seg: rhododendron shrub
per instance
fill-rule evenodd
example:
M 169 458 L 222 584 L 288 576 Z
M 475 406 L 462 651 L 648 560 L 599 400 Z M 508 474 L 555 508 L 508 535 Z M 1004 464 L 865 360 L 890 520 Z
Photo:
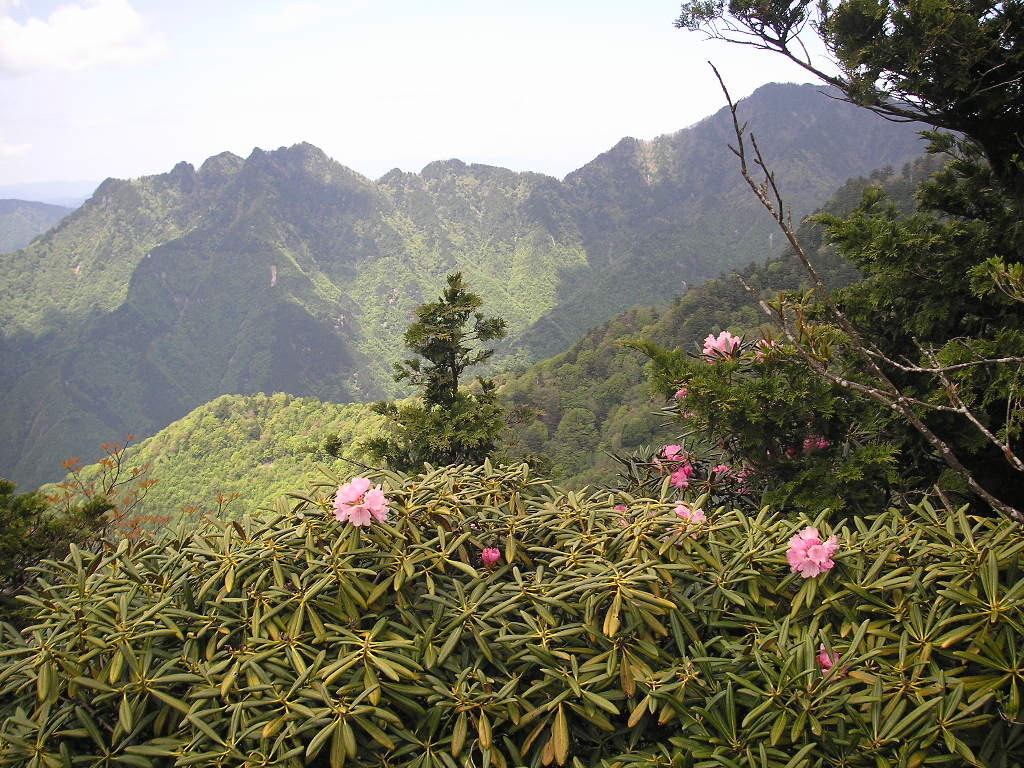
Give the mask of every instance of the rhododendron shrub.
M 707 497 L 712 504 L 751 509 L 760 506 L 760 485 L 755 470 L 749 464 L 739 463 L 731 465 L 720 462 L 726 457 L 722 445 L 715 445 L 700 435 L 688 434 L 685 447 L 675 444 L 653 449 L 642 447 L 630 452 L 608 453 L 619 465 L 618 482 L 622 491 L 634 495 L 654 494 L 672 492 L 679 498 Z
M 651 387 L 668 401 L 663 413 L 679 422 L 680 442 L 701 460 L 744 468 L 756 474 L 757 482 L 741 484 L 748 493 L 756 493 L 755 503 L 769 503 L 800 511 L 827 508 L 855 513 L 877 509 L 890 501 L 890 497 L 911 485 L 914 478 L 902 477 L 895 469 L 896 449 L 877 419 L 877 408 L 852 393 L 829 384 L 809 370 L 794 351 L 778 341 L 763 338 L 732 347 L 730 355 L 716 355 L 714 365 L 708 365 L 708 351 L 666 350 L 646 341 L 631 344 L 651 357 Z M 687 396 L 682 400 L 674 395 L 683 389 Z
M 563 492 L 519 469 L 485 466 L 446 469 L 411 477 L 391 473 L 366 477 L 342 497 L 350 506 L 378 485 L 388 501 L 388 517 L 360 527 L 336 518 L 334 508 L 344 477 L 277 503 L 277 513 L 232 521 L 209 519 L 162 542 L 125 541 L 48 564 L 27 603 L 31 626 L 0 629 L 0 765 L 22 768 L 53 766 L 275 766 L 433 768 L 567 765 L 624 768 L 659 765 L 788 767 L 970 765 L 1009 768 L 1024 762 L 1019 660 L 1024 641 L 1023 529 L 1014 523 L 935 511 L 926 505 L 837 523 L 825 516 L 799 521 L 768 509 L 747 512 L 712 506 L 706 496 L 680 503 L 672 486 L 652 496 Z M 794 537 L 835 543 L 830 569 L 808 579 L 793 571 L 786 553 Z

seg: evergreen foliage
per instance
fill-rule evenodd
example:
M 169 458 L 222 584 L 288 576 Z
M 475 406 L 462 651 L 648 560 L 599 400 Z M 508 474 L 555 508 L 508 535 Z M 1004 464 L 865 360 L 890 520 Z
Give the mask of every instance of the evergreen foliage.
M 1024 375 L 1024 314 L 1020 299 L 995 289 L 988 266 L 994 257 L 1001 263 L 1019 263 L 1024 256 L 1024 199 L 999 180 L 984 161 L 976 142 L 936 135 L 933 150 L 951 153 L 948 167 L 921 186 L 917 211 L 902 215 L 878 190 L 869 190 L 857 210 L 845 217 L 821 217 L 829 239 L 841 254 L 859 267 L 864 279 L 842 290 L 836 298 L 839 307 L 878 351 L 917 370 L 887 365 L 887 376 L 905 392 L 934 405 L 969 409 L 997 439 L 989 440 L 962 413 L 922 410 L 922 418 L 931 430 L 955 450 L 968 471 L 984 487 L 1012 504 L 1024 494 L 1024 470 L 1007 459 L 1004 447 L 1020 446 L 1020 389 Z M 898 432 L 904 470 L 923 477 L 925 488 L 937 482 L 952 490 L 969 492 L 963 478 L 950 471 L 930 444 L 901 419 L 880 412 Z M 872 381 L 863 363 L 851 359 L 846 368 L 865 381 Z M 936 366 L 963 366 L 939 375 L 927 371 Z M 1003 364 L 981 362 L 1003 359 Z
M 688 394 L 665 411 L 666 419 L 678 419 L 681 442 L 707 462 L 709 454 L 733 473 L 742 472 L 752 476 L 746 486 L 757 489 L 755 503 L 770 503 L 781 509 L 804 510 L 828 509 L 841 514 L 863 514 L 884 507 L 894 494 L 908 492 L 921 481 L 897 463 L 897 448 L 880 427 L 878 408 L 861 397 L 853 396 L 814 374 L 794 352 L 781 346 L 766 352 L 756 344 L 760 338 L 746 342 L 737 357 L 711 363 L 706 356 L 679 348 L 669 352 L 647 341 L 634 344 L 651 357 L 652 384 L 657 392 L 670 394 L 683 386 Z
M 974 4 L 948 0 L 918 0 L 908 3 L 840 2 L 836 4 L 713 2 L 685 3 L 679 25 L 783 53 L 841 89 L 848 99 L 888 115 L 919 118 L 934 126 L 961 131 L 960 136 L 930 131 L 930 153 L 945 155 L 947 167 L 921 185 L 913 213 L 885 203 L 881 189 L 867 190 L 859 207 L 847 216 L 818 216 L 830 244 L 861 271 L 863 279 L 832 295 L 790 224 L 784 201 L 785 192 L 733 108 L 736 152 L 744 178 L 799 253 L 813 286 L 813 297 L 781 297 L 768 311 L 788 342 L 784 353 L 819 377 L 834 399 L 862 400 L 868 412 L 846 420 L 846 433 L 871 425 L 876 443 L 886 440 L 899 452 L 901 469 L 920 493 L 937 493 L 948 507 L 951 493 L 965 493 L 994 512 L 1024 520 L 1019 501 L 1024 491 L 1020 387 L 1024 374 L 1024 298 L 1007 289 L 1024 258 L 1024 164 L 1022 160 L 1021 82 L 1024 66 L 1020 37 L 1024 12 L 1023 3 Z M 820 71 L 806 53 L 793 53 L 799 31 L 810 21 L 844 69 L 838 77 Z M 722 387 L 705 407 L 705 414 L 724 410 L 729 397 L 728 366 L 719 366 Z M 764 179 L 753 179 L 751 167 L 759 167 Z M 691 377 L 678 370 L 684 388 Z M 663 363 L 666 356 L 649 348 Z
M 506 335 L 506 323 L 502 318 L 484 316 L 479 310 L 484 300 L 467 289 L 460 272 L 448 275 L 446 288 L 437 301 L 424 304 L 416 310 L 416 321 L 408 327 L 404 339 L 406 347 L 417 356 L 396 364 L 395 381 L 407 381 L 422 391 L 420 401 L 406 404 L 379 402 L 372 409 L 390 420 L 391 435 L 370 439 L 365 445 L 371 455 L 400 471 L 417 471 L 426 463 L 435 465 L 479 464 L 493 453 L 505 426 L 502 407 L 497 404 L 496 387 L 492 380 L 476 377 L 477 389 L 472 392 L 460 387 L 460 380 L 467 368 L 485 362 L 494 354 L 493 348 L 480 349 L 475 345 L 501 339 Z
M 529 475 L 525 467 L 496 469 L 487 464 L 474 469 L 447 468 L 416 476 L 379 475 L 391 507 L 388 521 L 360 529 L 333 519 L 331 498 L 340 479 L 284 502 L 270 518 L 208 521 L 161 542 L 126 541 L 45 565 L 39 585 L 27 597 L 32 622 L 21 633 L 6 627 L 0 666 L 0 765 L 36 768 L 53 765 L 220 766 L 514 766 L 567 765 L 607 768 L 738 766 L 784 767 L 958 765 L 1010 768 L 1023 761 L 1019 657 L 1024 635 L 1023 529 L 1009 521 L 937 512 L 929 506 L 881 511 L 833 528 L 823 519 L 788 519 L 772 511 L 709 510 L 704 521 L 686 521 L 670 499 L 567 494 Z M 791 571 L 785 547 L 810 524 L 835 536 L 834 566 L 809 579 Z

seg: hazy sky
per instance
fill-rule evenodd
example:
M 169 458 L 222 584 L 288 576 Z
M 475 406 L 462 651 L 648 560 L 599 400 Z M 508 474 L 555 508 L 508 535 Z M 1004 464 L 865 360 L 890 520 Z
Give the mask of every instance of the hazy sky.
M 806 74 L 776 56 L 705 40 L 701 35 L 673 29 L 679 3 L 662 0 L 315 0 L 311 1 L 267 0 L 0 0 L 0 184 L 54 180 L 130 177 L 167 171 L 181 159 L 195 164 L 225 149 L 246 156 L 256 146 L 268 149 L 308 140 L 350 168 L 375 178 L 394 167 L 417 171 L 433 159 L 454 158 L 564 176 L 627 135 L 646 138 L 684 128 L 720 108 L 724 102 L 706 62 L 715 61 L 735 95 L 744 95 L 768 81 L 808 81 Z

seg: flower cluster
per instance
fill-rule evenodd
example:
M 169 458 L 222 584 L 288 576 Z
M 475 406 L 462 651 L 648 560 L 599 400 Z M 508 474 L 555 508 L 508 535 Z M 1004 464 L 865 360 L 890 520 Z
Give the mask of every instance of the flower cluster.
M 820 665 L 825 676 L 830 673 L 837 663 L 839 659 L 839 654 L 833 651 L 828 651 L 824 644 L 819 644 L 819 652 L 816 658 Z
M 791 446 L 785 448 L 784 452 L 785 458 L 793 458 L 799 455 L 807 456 L 816 451 L 829 448 L 832 445 L 828 439 L 820 435 L 815 435 L 811 434 L 804 438 L 799 448 Z M 766 451 L 767 456 L 773 456 L 772 451 Z
M 495 548 L 484 548 L 481 553 L 481 559 L 484 566 L 490 568 L 496 565 L 501 559 L 501 553 L 499 549 Z
M 380 522 L 386 521 L 389 509 L 388 502 L 380 485 L 371 488 L 371 480 L 358 477 L 339 487 L 334 500 L 334 514 L 338 521 L 349 521 L 354 527 L 369 525 L 374 519 Z
M 704 341 L 702 354 L 713 362 L 719 359 L 726 359 L 734 357 L 738 354 L 742 341 L 742 337 L 732 335 L 727 331 L 723 331 L 716 337 L 709 334 Z
M 700 508 L 694 509 L 684 502 L 680 502 L 675 508 L 675 513 L 680 519 L 680 528 L 682 532 L 692 529 L 699 524 L 707 522 L 707 516 L 703 509 Z M 689 538 L 694 539 L 698 538 L 697 532 L 691 532 Z
M 828 448 L 830 444 L 829 440 L 820 435 L 809 435 L 803 440 L 802 447 L 803 453 L 806 455 L 812 453 L 813 451 Z
M 689 487 L 689 480 L 695 472 L 694 468 L 690 463 L 685 463 L 674 470 L 670 476 L 670 481 L 673 486 L 679 488 L 685 488 Z
M 693 509 L 683 501 L 675 507 L 675 513 L 686 522 L 695 523 L 702 523 L 707 521 L 706 514 L 702 508 Z
M 791 538 L 786 555 L 792 572 L 799 572 L 804 579 L 817 576 L 830 570 L 835 564 L 831 558 L 839 548 L 836 537 L 833 535 L 823 542 L 817 529 L 813 527 L 807 527 Z
M 743 495 L 750 493 L 745 481 L 755 474 L 754 468 L 746 467 L 737 472 L 735 476 L 737 481 L 737 493 Z
M 675 488 L 689 488 L 689 480 L 695 472 L 688 455 L 684 453 L 681 446 L 673 444 L 664 446 L 659 456 L 654 458 L 653 463 L 661 471 L 670 470 L 671 483 Z

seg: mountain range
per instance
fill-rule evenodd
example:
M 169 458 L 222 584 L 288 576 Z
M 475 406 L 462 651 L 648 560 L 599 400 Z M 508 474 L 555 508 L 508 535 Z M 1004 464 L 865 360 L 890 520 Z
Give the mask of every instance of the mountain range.
M 660 307 L 634 307 L 590 330 L 565 351 L 515 372 L 500 373 L 498 397 L 511 414 L 524 405 L 538 416 L 534 419 L 511 418 L 500 460 L 529 454 L 546 458 L 543 474 L 570 488 L 606 487 L 621 467 L 612 456 L 681 441 L 679 422 L 670 423 L 658 411 L 665 401 L 652 393 L 645 370 L 646 356 L 622 344 L 629 339 L 648 339 L 664 346 L 698 351 L 705 335 L 726 329 L 748 338 L 757 338 L 764 323 L 762 313 L 734 275 L 725 275 L 694 287 Z M 280 394 L 225 395 L 203 405 L 125 452 L 126 467 L 148 467 L 146 476 L 158 479 L 141 505 L 141 512 L 175 516 L 185 509 L 213 510 L 217 495 L 238 495 L 226 513 L 235 514 L 271 506 L 278 494 L 304 489 L 323 478 L 322 467 L 344 478 L 369 459 L 362 445 L 378 433 L 383 420 L 365 403 L 339 404 Z M 942 168 L 942 156 L 926 156 L 896 171 L 878 171 L 848 180 L 819 210 L 839 217 L 854 210 L 866 185 L 881 187 L 889 201 L 907 214 L 914 209 L 914 194 L 921 182 Z M 744 280 L 765 296 L 810 287 L 804 268 L 787 246 L 769 260 L 741 268 Z M 808 220 L 799 227 L 798 236 L 823 279 L 834 290 L 859 279 L 858 271 L 826 245 L 821 227 Z M 341 447 L 344 459 L 336 459 L 325 452 L 327 440 Z M 96 477 L 101 468 L 94 465 L 83 470 L 86 477 Z
M 16 250 L 28 245 L 35 237 L 49 229 L 70 212 L 73 208 L 39 202 L 16 199 L 0 199 L 0 253 Z
M 240 157 L 223 152 L 195 168 L 183 162 L 162 176 L 103 181 L 92 198 L 25 249 L 0 256 L 0 351 L 6 364 L 0 372 L 0 474 L 30 487 L 58 476 L 62 458 L 95 455 L 100 441 L 150 434 L 223 393 L 285 392 L 344 403 L 403 394 L 390 379 L 391 364 L 402 355 L 402 335 L 415 307 L 438 294 L 446 274 L 460 269 L 491 313 L 506 317 L 511 333 L 494 360 L 497 366 L 524 364 L 564 350 L 588 329 L 635 304 L 660 303 L 728 268 L 763 259 L 775 250 L 772 225 L 740 178 L 728 146 L 732 123 L 725 109 L 690 128 L 648 141 L 628 138 L 563 179 L 450 160 L 431 163 L 417 174 L 394 170 L 373 182 L 306 144 Z M 805 215 L 847 178 L 886 165 L 901 165 L 923 151 L 914 126 L 894 124 L 820 93 L 813 86 L 769 85 L 741 102 L 741 113 L 757 133 L 797 218 Z

